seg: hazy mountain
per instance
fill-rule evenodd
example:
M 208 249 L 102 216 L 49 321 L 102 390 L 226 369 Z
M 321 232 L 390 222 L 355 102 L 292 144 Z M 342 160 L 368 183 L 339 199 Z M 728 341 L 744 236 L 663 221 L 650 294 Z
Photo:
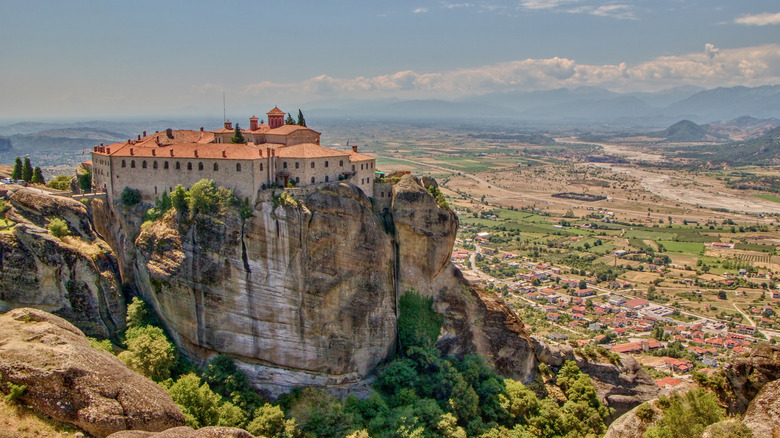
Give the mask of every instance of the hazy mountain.
M 730 165 L 758 165 L 763 166 L 780 164 L 780 126 L 759 137 L 743 141 L 719 145 L 711 145 L 694 147 L 680 155 L 686 156 L 713 163 L 726 163 Z
M 780 117 L 780 85 L 772 85 L 753 88 L 744 87 L 718 88 L 710 90 L 701 91 L 681 101 L 671 105 L 665 109 L 665 113 L 676 114 L 700 123 L 721 120 L 733 119 L 743 116 L 750 116 L 763 118 Z
M 648 136 L 665 138 L 668 142 L 690 142 L 711 141 L 722 140 L 728 137 L 722 135 L 710 133 L 705 126 L 701 126 L 689 120 L 683 120 L 676 123 L 663 131 L 649 134 Z
M 4 137 L 0 137 L 0 152 L 6 152 L 11 150 L 12 148 L 12 143 L 11 139 Z

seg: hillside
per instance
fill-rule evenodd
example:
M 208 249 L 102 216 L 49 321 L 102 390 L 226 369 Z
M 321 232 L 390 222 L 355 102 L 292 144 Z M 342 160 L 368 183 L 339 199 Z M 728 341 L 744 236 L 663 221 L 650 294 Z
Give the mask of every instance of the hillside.
M 692 158 L 712 163 L 726 163 L 730 165 L 750 165 L 767 166 L 780 164 L 780 126 L 759 137 L 748 140 L 713 146 L 700 146 L 680 154 L 680 156 Z
M 712 140 L 712 136 L 701 126 L 689 120 L 683 120 L 660 132 L 652 134 L 650 136 L 664 138 L 670 142 L 695 142 Z

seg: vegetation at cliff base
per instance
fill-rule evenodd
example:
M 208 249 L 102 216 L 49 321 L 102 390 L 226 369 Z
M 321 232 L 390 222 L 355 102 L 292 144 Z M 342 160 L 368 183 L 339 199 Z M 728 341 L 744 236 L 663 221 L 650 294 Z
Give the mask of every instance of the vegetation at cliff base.
M 69 230 L 67 222 L 65 220 L 55 217 L 50 220 L 48 225 L 48 229 L 51 234 L 57 238 L 61 238 L 69 234 Z
M 717 399 L 715 395 L 703 389 L 696 389 L 688 392 L 683 395 L 673 394 L 669 398 L 663 397 L 659 399 L 658 405 L 663 411 L 663 418 L 659 420 L 657 425 L 649 427 L 645 434 L 647 438 L 699 438 L 707 426 L 720 421 L 724 419 L 724 409 L 718 406 Z

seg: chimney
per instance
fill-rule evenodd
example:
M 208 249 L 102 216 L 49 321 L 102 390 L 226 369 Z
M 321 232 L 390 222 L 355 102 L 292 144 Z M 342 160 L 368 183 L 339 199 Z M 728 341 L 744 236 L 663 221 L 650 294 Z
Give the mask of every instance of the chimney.
M 141 139 L 141 135 L 140 134 L 137 136 L 137 140 L 140 140 Z
M 166 135 L 169 139 L 173 139 L 174 137 L 171 128 L 167 128 L 166 131 Z
M 143 137 L 146 137 L 147 135 L 147 131 L 143 131 Z
M 204 131 L 204 127 L 201 126 L 200 129 L 201 133 L 202 132 Z
M 226 151 L 224 150 L 222 150 L 222 156 L 223 158 L 227 158 L 226 155 Z
M 352 147 L 352 151 L 356 153 L 358 152 L 358 147 L 357 145 L 353 145 Z
M 155 156 L 156 156 L 156 150 L 152 149 L 152 155 Z
M 106 148 L 106 154 L 110 154 L 110 148 Z
M 104 145 L 104 143 L 101 142 L 100 145 L 102 148 Z
M 231 122 L 228 120 L 224 122 L 224 129 L 228 129 L 229 130 L 233 129 L 232 126 L 232 122 Z
M 173 157 L 174 155 L 174 151 L 172 148 L 170 151 L 170 156 Z
M 258 118 L 253 115 L 249 120 L 250 121 L 250 125 L 249 129 L 252 131 L 257 130 L 258 128 Z
M 198 151 L 196 148 L 194 151 L 194 155 L 197 159 L 198 155 Z
M 134 155 L 134 151 L 133 148 L 130 148 L 130 155 L 132 156 Z

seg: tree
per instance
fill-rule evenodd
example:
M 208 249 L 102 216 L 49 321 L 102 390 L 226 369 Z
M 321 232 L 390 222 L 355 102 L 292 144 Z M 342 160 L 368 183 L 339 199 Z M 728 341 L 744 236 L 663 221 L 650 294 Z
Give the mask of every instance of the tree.
M 185 417 L 186 425 L 195 429 L 210 426 L 215 426 L 219 423 L 220 417 L 220 408 L 222 404 L 221 397 L 212 391 L 206 383 L 201 384 L 200 378 L 195 373 L 189 373 L 178 380 L 167 390 L 173 400 L 180 408 Z
M 289 112 L 285 120 L 285 124 L 291 125 L 295 125 L 296 123 L 291 114 Z
M 119 358 L 127 364 L 130 368 L 155 381 L 160 382 L 170 377 L 170 373 L 176 361 L 174 346 L 168 340 L 161 328 L 153 326 L 144 326 L 127 329 L 126 337 L 127 350 L 119 354 Z
M 237 123 L 235 128 L 233 137 L 230 138 L 230 143 L 235 144 L 246 144 L 247 142 L 241 131 L 239 127 L 239 124 Z
M 44 184 L 45 182 L 44 178 L 42 174 L 41 168 L 36 166 L 34 169 L 33 174 L 31 181 L 32 183 L 39 184 Z
M 16 157 L 12 173 L 11 178 L 15 180 L 22 180 L 22 161 L 20 157 Z
M 298 114 L 297 125 L 306 127 L 306 123 L 303 115 L 300 109 L 299 108 Z
M 179 184 L 172 192 L 170 197 L 172 205 L 180 214 L 187 212 L 188 207 L 187 192 L 183 186 Z
M 30 162 L 29 158 L 25 157 L 27 158 L 24 158 L 24 163 L 22 169 L 22 179 L 26 182 L 31 182 L 33 174 L 33 169 Z
M 719 299 L 724 300 L 728 299 L 727 298 L 727 294 L 724 290 L 720 290 L 717 295 Z
M 669 399 L 659 400 L 659 404 L 663 409 L 663 418 L 658 421 L 657 425 L 648 428 L 645 436 L 649 438 L 693 438 L 701 436 L 706 427 L 723 419 L 724 410 L 718 406 L 717 397 L 712 393 L 701 388 L 687 392 L 684 396 L 674 395 Z
M 91 191 L 92 183 L 92 176 L 91 172 L 87 171 L 86 172 L 77 174 L 77 178 L 81 191 L 87 193 Z
M 266 403 L 262 406 L 257 408 L 253 414 L 253 420 L 247 425 L 246 430 L 253 435 L 271 438 L 291 438 L 299 435 L 297 425 L 294 419 L 285 419 L 284 413 L 280 407 Z
M 135 205 L 139 203 L 141 199 L 141 195 L 139 190 L 130 188 L 131 187 L 125 187 L 120 196 L 120 200 L 122 204 L 128 207 Z
M 52 235 L 58 238 L 61 238 L 69 234 L 69 230 L 67 222 L 65 220 L 55 217 L 50 220 L 48 227 L 49 230 Z

